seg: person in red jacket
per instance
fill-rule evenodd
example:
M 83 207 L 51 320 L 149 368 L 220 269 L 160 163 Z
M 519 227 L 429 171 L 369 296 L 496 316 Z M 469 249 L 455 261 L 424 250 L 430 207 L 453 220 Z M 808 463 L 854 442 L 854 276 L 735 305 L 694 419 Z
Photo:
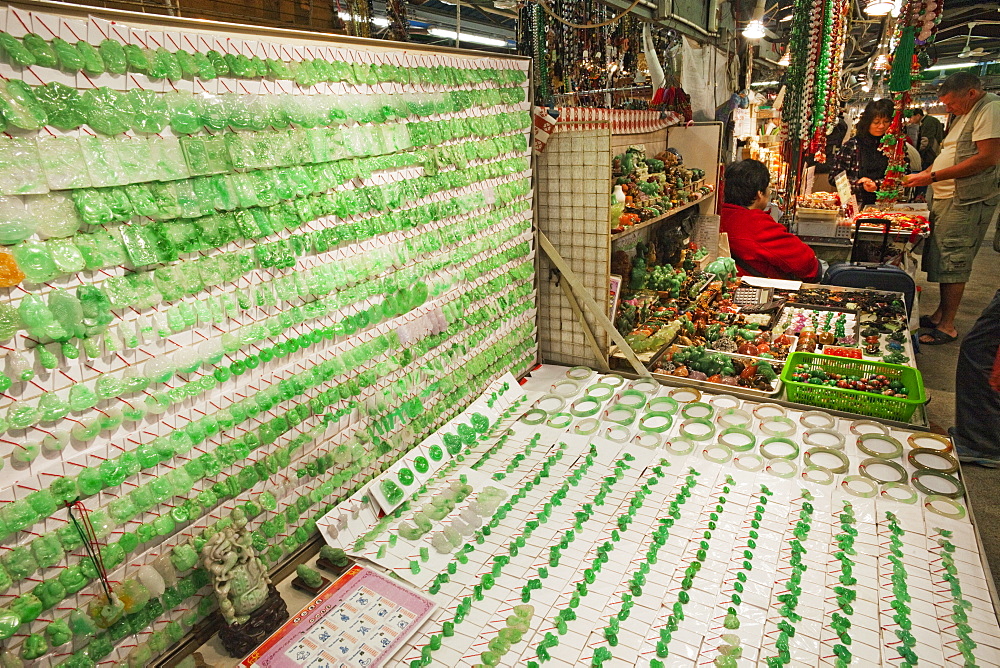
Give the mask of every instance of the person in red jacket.
M 822 278 L 822 266 L 812 249 L 796 236 L 790 233 L 766 211 L 770 201 L 770 175 L 765 165 L 759 161 L 749 159 L 731 164 L 726 170 L 724 186 L 724 203 L 721 209 L 720 231 L 728 234 L 730 249 L 740 274 L 780 279 L 790 279 L 817 283 Z

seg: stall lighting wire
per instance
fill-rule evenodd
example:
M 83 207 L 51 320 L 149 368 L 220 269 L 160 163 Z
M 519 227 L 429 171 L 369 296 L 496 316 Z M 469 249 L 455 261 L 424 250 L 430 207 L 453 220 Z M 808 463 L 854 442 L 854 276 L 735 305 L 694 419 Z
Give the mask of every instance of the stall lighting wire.
M 595 24 L 576 24 L 565 20 L 560 17 L 550 9 L 545 0 L 535 0 L 536 3 L 550 16 L 560 22 L 572 28 L 579 29 L 591 29 L 604 27 L 616 22 L 629 13 L 639 4 L 640 0 L 634 0 L 630 6 L 621 13 L 614 17 L 603 22 Z

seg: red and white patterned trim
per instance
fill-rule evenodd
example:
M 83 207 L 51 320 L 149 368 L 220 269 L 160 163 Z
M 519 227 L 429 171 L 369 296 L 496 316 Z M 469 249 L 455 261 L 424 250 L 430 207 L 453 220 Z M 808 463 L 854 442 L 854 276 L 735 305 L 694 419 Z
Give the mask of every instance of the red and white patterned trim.
M 683 116 L 674 112 L 669 112 L 634 110 L 615 110 L 585 107 L 558 107 L 559 117 L 554 132 L 577 131 L 609 127 L 614 134 L 637 134 L 651 132 L 682 123 Z

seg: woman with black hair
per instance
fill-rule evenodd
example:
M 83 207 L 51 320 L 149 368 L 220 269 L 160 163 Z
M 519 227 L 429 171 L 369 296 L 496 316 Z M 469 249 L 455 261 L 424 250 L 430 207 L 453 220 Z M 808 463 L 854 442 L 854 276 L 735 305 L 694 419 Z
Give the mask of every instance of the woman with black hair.
M 856 135 L 845 144 L 835 157 L 832 172 L 846 171 L 853 191 L 862 206 L 876 203 L 876 191 L 880 189 L 888 164 L 888 157 L 879 149 L 882 138 L 890 127 L 894 113 L 893 101 L 889 99 L 880 99 L 868 103 L 856 126 Z
M 757 160 L 748 159 L 731 164 L 726 170 L 724 181 L 724 203 L 721 208 L 720 232 L 727 232 L 731 252 L 740 274 L 773 278 L 818 282 L 822 274 L 821 264 L 812 249 L 796 236 L 790 233 L 766 211 L 770 200 L 770 175 L 766 166 Z

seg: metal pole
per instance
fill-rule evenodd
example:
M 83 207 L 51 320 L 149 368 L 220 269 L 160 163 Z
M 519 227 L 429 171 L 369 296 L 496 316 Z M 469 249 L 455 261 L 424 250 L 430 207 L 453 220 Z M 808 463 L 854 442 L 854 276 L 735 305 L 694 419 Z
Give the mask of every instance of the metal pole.
M 459 48 L 460 44 L 461 18 L 461 2 L 456 3 L 456 26 L 455 30 L 456 34 L 454 47 Z

